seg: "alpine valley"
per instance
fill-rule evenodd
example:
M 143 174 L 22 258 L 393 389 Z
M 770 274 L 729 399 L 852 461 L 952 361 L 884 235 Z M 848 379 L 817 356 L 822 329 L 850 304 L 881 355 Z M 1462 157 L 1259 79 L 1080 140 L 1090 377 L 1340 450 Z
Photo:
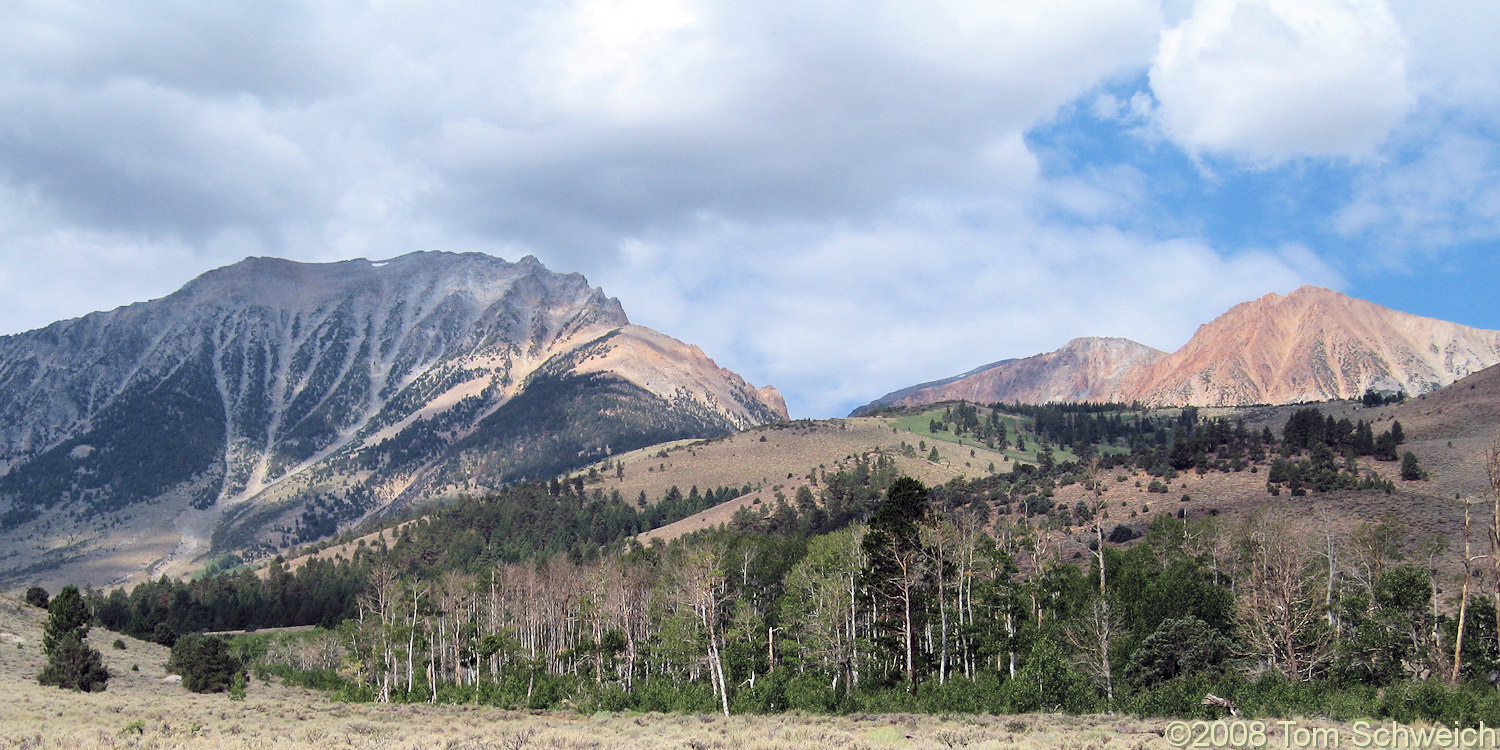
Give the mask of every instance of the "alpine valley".
M 672 439 L 710 437 L 787 418 L 785 404 L 772 387 L 757 390 L 694 347 L 629 322 L 620 304 L 576 274 L 554 274 L 529 255 L 514 264 L 487 255 L 421 252 L 378 263 L 360 259 L 319 265 L 256 257 L 205 274 L 167 296 L 0 339 L 0 586 L 33 579 L 104 585 L 182 571 L 211 551 L 254 559 L 431 497 L 485 491 L 521 480 L 549 477 L 615 454 Z

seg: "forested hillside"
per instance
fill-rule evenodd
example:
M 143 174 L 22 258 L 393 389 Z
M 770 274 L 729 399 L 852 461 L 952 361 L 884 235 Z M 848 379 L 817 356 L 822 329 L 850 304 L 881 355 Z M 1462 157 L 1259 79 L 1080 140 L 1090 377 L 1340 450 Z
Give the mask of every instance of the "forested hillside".
M 435 509 L 340 558 L 177 583 L 166 580 L 91 598 L 104 624 L 166 642 L 188 631 L 319 624 L 313 633 L 249 637 L 261 671 L 365 701 L 487 701 L 510 706 L 734 712 L 916 710 L 939 711 L 1129 710 L 1153 715 L 1210 715 L 1198 700 L 1211 691 L 1256 714 L 1299 712 L 1453 721 L 1500 718 L 1500 701 L 1485 683 L 1500 658 L 1492 599 L 1475 594 L 1457 601 L 1439 537 L 1416 538 L 1396 519 L 1369 519 L 1320 535 L 1282 507 L 1232 520 L 1175 498 L 1167 511 L 1140 516 L 1131 475 L 1168 487 L 1186 475 L 1252 477 L 1267 500 L 1379 496 L 1422 478 L 1398 479 L 1401 462 L 1376 460 L 1401 449 L 1399 421 L 1379 430 L 1303 407 L 1272 431 L 1186 409 L 1158 415 L 1117 405 L 1013 408 L 956 404 L 928 414 L 926 428 L 1006 447 L 1027 439 L 1038 460 L 985 476 L 931 487 L 896 473 L 894 454 L 873 450 L 837 471 L 823 472 L 784 501 L 740 508 L 728 525 L 645 546 L 632 540 L 639 533 L 755 488 L 676 489 L 652 498 L 606 495 L 604 476 L 559 479 Z M 1475 540 L 1490 520 L 1475 516 Z

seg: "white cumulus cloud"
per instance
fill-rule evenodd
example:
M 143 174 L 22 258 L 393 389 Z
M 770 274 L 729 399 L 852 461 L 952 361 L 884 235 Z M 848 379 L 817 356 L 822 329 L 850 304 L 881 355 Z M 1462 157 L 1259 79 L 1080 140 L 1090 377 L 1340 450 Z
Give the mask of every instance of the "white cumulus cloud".
M 1400 26 L 1383 0 L 1199 0 L 1188 18 L 1163 32 L 1150 73 L 1150 86 L 1158 102 L 1159 123 L 1168 137 L 1192 152 L 1229 155 L 1251 163 L 1274 164 L 1304 156 L 1368 159 L 1415 102 L 1407 78 L 1407 45 Z

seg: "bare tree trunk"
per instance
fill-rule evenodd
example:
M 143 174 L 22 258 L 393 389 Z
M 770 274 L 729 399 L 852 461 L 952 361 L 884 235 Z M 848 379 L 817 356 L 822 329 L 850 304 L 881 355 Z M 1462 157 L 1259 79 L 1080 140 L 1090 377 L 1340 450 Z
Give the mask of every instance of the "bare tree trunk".
M 420 586 L 414 582 L 411 590 L 412 596 L 412 606 L 409 624 L 409 634 L 407 654 L 407 686 L 406 691 L 409 697 L 413 690 L 414 672 L 414 653 L 420 591 Z
M 1014 679 L 1016 675 L 1016 653 L 1013 646 L 1016 633 L 1016 629 L 1013 612 L 1007 608 L 1005 615 L 1005 622 L 1008 639 L 1007 640 L 1008 670 L 1010 679 Z
M 1464 572 L 1464 579 L 1461 592 L 1456 634 L 1450 683 L 1457 686 L 1460 679 L 1462 661 L 1461 657 L 1463 644 L 1470 585 L 1472 574 L 1472 565 L 1475 559 L 1471 554 L 1471 532 L 1470 521 L 1472 500 L 1466 498 L 1463 530 L 1464 548 L 1463 562 Z
M 1103 620 L 1098 632 L 1101 674 L 1107 697 L 1112 709 L 1114 699 L 1112 669 L 1110 658 L 1110 641 L 1113 637 L 1112 626 L 1112 615 L 1106 591 L 1106 549 L 1102 530 L 1106 508 L 1106 504 L 1103 499 L 1103 484 L 1098 475 L 1098 462 L 1096 458 L 1090 468 L 1090 480 L 1093 497 L 1094 523 L 1096 538 L 1096 553 L 1099 570 L 1099 595 L 1102 609 L 1097 615 Z
M 851 658 L 849 679 L 846 685 L 851 691 L 857 683 L 859 655 L 857 632 L 858 634 L 857 601 L 857 590 L 855 576 L 851 574 L 849 580 L 850 592 L 849 607 L 848 636 L 851 646 L 852 658 Z
M 903 624 L 905 647 L 906 673 L 910 691 L 914 695 L 916 691 L 916 679 L 914 657 L 914 644 L 915 636 L 912 612 L 912 596 L 909 588 L 902 595 L 903 611 Z
M 1257 515 L 1246 522 L 1247 534 L 1240 544 L 1244 550 L 1242 584 L 1238 588 L 1236 614 L 1245 643 L 1259 657 L 1280 668 L 1290 681 L 1304 681 L 1328 653 L 1329 640 L 1316 625 L 1324 618 L 1322 588 L 1312 550 L 1283 520 L 1267 521 Z
M 1496 612 L 1500 614 L 1500 437 L 1491 442 L 1486 458 L 1487 477 L 1491 487 L 1491 521 L 1489 531 L 1489 541 L 1492 584 L 1491 593 Z M 1500 637 L 1500 616 L 1496 617 L 1497 637 Z

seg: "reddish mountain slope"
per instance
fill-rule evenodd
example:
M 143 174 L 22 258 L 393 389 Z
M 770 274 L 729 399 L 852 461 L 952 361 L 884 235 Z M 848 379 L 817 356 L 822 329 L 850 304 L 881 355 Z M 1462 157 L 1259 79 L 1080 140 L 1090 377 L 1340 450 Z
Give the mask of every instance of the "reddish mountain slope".
M 1500 362 L 1500 333 L 1403 313 L 1325 289 L 1304 286 L 1289 295 L 1272 294 L 1238 305 L 1200 329 L 1184 347 L 1139 372 L 1125 383 L 1120 399 L 1159 405 L 1215 405 L 1270 404 L 1357 398 L 1368 389 L 1424 394 Z
M 1500 333 L 1404 313 L 1325 289 L 1305 286 L 1287 295 L 1272 294 L 1238 305 L 1200 328 L 1186 345 L 1171 355 L 1122 338 L 1078 338 L 1055 352 L 1000 362 L 954 377 L 895 391 L 855 411 L 856 415 L 887 406 L 910 406 L 955 399 L 1033 403 L 1094 401 L 1141 402 L 1150 405 L 1221 406 L 1310 402 L 1358 398 L 1368 389 L 1422 395 L 1500 362 Z
M 1127 339 L 1089 337 L 1074 339 L 1058 350 L 1022 359 L 1007 360 L 977 369 L 956 378 L 922 385 L 892 393 L 861 409 L 857 414 L 888 406 L 911 406 L 940 401 L 961 399 L 981 403 L 1006 402 L 1037 403 L 1100 400 L 1120 391 L 1124 380 L 1167 355 L 1163 352 Z

